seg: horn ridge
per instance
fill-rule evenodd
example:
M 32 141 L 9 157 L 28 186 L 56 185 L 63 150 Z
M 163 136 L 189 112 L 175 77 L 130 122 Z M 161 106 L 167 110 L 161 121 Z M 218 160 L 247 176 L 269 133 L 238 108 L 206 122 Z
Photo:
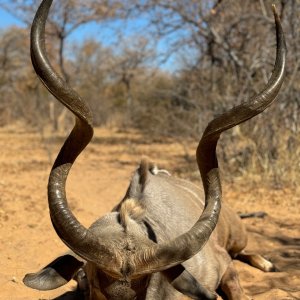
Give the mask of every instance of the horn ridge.
M 228 111 L 211 121 L 206 128 L 197 148 L 196 157 L 199 170 L 201 174 L 205 195 L 205 205 L 204 210 L 198 220 L 189 231 L 171 241 L 158 245 L 154 245 L 143 251 L 137 252 L 133 258 L 136 268 L 136 273 L 139 274 L 162 271 L 185 261 L 198 253 L 208 240 L 217 223 L 221 207 L 221 203 L 222 193 L 216 151 L 217 144 L 221 133 L 239 124 L 248 120 L 262 112 L 273 102 L 277 95 L 283 82 L 286 63 L 286 48 L 284 34 L 274 5 L 273 10 L 276 28 L 276 34 L 277 46 L 275 63 L 272 75 L 268 82 L 259 94 L 248 101 Z
M 38 76 L 44 85 L 49 91 L 53 95 L 76 116 L 75 126 L 61 148 L 50 173 L 48 185 L 48 199 L 51 221 L 58 235 L 67 246 L 84 259 L 96 262 L 105 269 L 109 263 L 117 261 L 113 251 L 100 241 L 87 229 L 79 222 L 71 211 L 68 205 L 65 188 L 68 175 L 72 165 L 78 156 L 89 143 L 93 135 L 93 121 L 91 111 L 86 103 L 56 72 L 51 65 L 46 54 L 45 41 L 45 25 L 52 2 L 52 0 L 43 0 L 40 5 L 34 18 L 31 29 L 31 57 L 33 66 Z M 98 256 L 101 251 L 101 261 L 97 261 Z M 109 268 L 114 270 L 113 263 Z

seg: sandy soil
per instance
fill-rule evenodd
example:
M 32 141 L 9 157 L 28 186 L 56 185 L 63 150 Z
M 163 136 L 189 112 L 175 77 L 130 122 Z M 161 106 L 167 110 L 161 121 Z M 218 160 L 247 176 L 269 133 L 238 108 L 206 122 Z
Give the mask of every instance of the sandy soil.
M 55 233 L 49 220 L 46 193 L 47 178 L 51 166 L 50 157 L 58 151 L 63 139 L 41 139 L 40 135 L 21 126 L 13 126 L 0 129 L 0 258 L 0 299 L 8 300 L 13 299 L 65 299 L 74 286 L 74 282 L 57 290 L 49 292 L 33 291 L 22 284 L 24 274 L 36 271 L 67 250 Z M 247 294 L 254 300 L 277 299 L 300 299 L 300 221 L 299 217 L 300 197 L 300 189 L 271 190 L 271 191 L 237 180 L 230 186 L 224 184 L 224 197 L 236 211 L 243 212 L 258 211 L 262 210 L 268 213 L 268 217 L 242 220 L 246 223 L 249 233 L 249 249 L 263 254 L 276 264 L 280 271 L 275 273 L 264 273 L 241 262 L 234 262 L 240 274 L 241 283 Z M 68 198 L 73 211 L 83 224 L 87 226 L 99 216 L 110 210 L 122 198 L 130 178 L 142 155 L 148 155 L 161 166 L 176 174 L 185 169 L 184 148 L 174 141 L 145 143 L 139 135 L 134 133 L 126 134 L 111 130 L 97 129 L 93 142 L 78 160 L 71 173 L 68 183 Z M 191 179 L 198 176 L 196 170 L 187 174 Z M 192 154 L 196 145 L 191 145 Z

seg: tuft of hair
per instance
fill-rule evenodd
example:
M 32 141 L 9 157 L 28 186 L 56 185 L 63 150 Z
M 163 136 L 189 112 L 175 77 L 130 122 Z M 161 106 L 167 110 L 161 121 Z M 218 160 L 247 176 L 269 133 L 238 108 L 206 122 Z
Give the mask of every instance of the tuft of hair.
M 140 164 L 138 169 L 139 177 L 139 183 L 140 183 L 142 187 L 142 191 L 143 191 L 147 181 L 149 172 L 150 171 L 157 167 L 156 166 L 149 158 L 145 157 L 143 157 Z
M 125 231 L 127 230 L 129 219 L 131 219 L 138 223 L 142 222 L 145 213 L 145 209 L 141 203 L 141 201 L 134 199 L 130 198 L 125 200 L 122 204 L 120 208 L 120 222 L 123 227 L 124 227 Z

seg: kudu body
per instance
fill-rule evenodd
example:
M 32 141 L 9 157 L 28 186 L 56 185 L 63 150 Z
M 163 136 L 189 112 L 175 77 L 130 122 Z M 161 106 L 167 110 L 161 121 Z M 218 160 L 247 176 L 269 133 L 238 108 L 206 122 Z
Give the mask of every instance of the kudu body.
M 36 72 L 48 90 L 76 115 L 76 124 L 60 151 L 49 176 L 48 197 L 51 220 L 57 233 L 62 240 L 81 260 L 71 255 L 65 255 L 57 259 L 38 273 L 25 275 L 24 284 L 36 289 L 47 290 L 56 288 L 76 277 L 87 299 L 180 299 L 183 294 L 195 299 L 216 299 L 215 291 L 219 286 L 229 299 L 246 299 L 238 280 L 238 276 L 232 262 L 232 258 L 239 258 L 265 271 L 272 271 L 274 266 L 259 255 L 246 254 L 247 235 L 239 217 L 223 202 L 221 210 L 221 190 L 216 153 L 216 146 L 221 133 L 247 120 L 260 113 L 273 102 L 279 91 L 284 77 L 286 51 L 284 38 L 279 19 L 273 6 L 276 27 L 277 45 L 276 61 L 272 76 L 264 89 L 247 103 L 242 104 L 221 115 L 209 123 L 199 143 L 196 156 L 203 184 L 203 189 L 189 182 L 171 176 L 147 160 L 143 160 L 134 174 L 124 198 L 113 211 L 100 218 L 88 229 L 81 225 L 69 209 L 65 193 L 65 183 L 70 169 L 76 158 L 89 142 L 93 133 L 91 112 L 85 103 L 57 74 L 51 66 L 46 56 L 44 36 L 45 24 L 52 0 L 43 0 L 33 22 L 31 34 L 31 52 L 32 62 Z

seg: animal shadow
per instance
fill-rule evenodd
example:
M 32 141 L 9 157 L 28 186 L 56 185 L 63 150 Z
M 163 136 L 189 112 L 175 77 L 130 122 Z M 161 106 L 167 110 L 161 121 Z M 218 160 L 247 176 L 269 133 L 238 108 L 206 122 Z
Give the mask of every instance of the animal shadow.
M 83 300 L 84 298 L 85 297 L 81 293 L 76 290 L 74 291 L 72 291 L 64 293 L 64 294 L 52 299 L 53 300 Z

